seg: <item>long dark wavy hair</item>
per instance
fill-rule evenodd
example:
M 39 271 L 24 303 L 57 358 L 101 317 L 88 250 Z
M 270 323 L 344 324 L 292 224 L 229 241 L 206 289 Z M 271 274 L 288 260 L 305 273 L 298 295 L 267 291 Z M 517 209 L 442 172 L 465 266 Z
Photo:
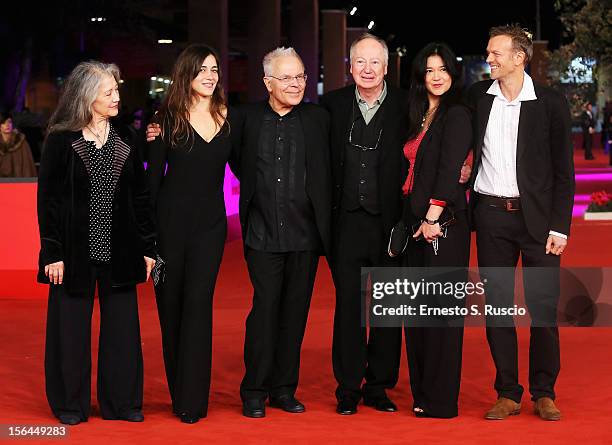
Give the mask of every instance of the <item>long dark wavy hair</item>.
M 189 122 L 189 110 L 196 95 L 191 86 L 192 82 L 199 73 L 203 62 L 210 54 L 215 58 L 218 70 L 219 79 L 210 101 L 210 112 L 215 122 L 219 128 L 224 128 L 226 121 L 223 112 L 227 107 L 222 82 L 222 75 L 219 56 L 211 47 L 201 44 L 192 44 L 183 50 L 175 63 L 171 77 L 171 82 L 168 92 L 161 105 L 155 119 L 161 126 L 162 135 L 170 144 L 173 148 L 180 144 L 187 143 L 193 145 L 194 136 L 192 127 Z
M 421 130 L 424 115 L 428 109 L 429 105 L 428 95 L 425 84 L 425 79 L 427 64 L 427 60 L 430 56 L 437 55 L 441 58 L 451 79 L 451 88 L 440 97 L 440 104 L 437 109 L 434 121 L 442 118 L 450 105 L 461 102 L 461 72 L 457 63 L 456 56 L 449 46 L 440 42 L 431 42 L 421 49 L 413 61 L 411 75 L 411 83 L 409 93 L 409 118 L 407 136 L 408 140 L 415 138 Z

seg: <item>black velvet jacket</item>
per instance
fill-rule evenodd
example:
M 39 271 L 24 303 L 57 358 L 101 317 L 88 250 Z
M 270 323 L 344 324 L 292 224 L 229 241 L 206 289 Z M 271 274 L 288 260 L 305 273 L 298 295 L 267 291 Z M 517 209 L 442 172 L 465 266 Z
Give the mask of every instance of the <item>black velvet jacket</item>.
M 81 132 L 62 131 L 50 134 L 45 143 L 41 158 L 37 197 L 38 218 L 41 243 L 39 261 L 38 282 L 50 283 L 44 272 L 45 265 L 60 261 L 64 261 L 64 284 L 70 292 L 85 290 L 89 287 L 90 274 L 89 243 L 89 212 L 90 186 L 87 149 Z M 147 275 L 143 256 L 156 257 L 155 241 L 156 237 L 143 165 L 137 150 L 133 150 L 118 137 L 113 162 L 113 180 L 115 184 L 112 212 L 111 251 L 112 282 L 114 286 L 131 285 L 145 281 Z

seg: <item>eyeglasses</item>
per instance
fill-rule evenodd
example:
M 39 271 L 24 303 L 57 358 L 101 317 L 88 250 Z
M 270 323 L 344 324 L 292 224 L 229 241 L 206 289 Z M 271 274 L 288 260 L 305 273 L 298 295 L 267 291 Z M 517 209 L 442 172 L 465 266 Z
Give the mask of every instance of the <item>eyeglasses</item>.
M 376 144 L 374 147 L 370 147 L 357 144 L 353 143 L 352 140 L 352 132 L 356 121 L 353 121 L 349 134 L 349 144 L 355 147 L 365 151 L 366 150 L 376 150 L 380 141 L 382 133 L 382 127 L 380 130 Z
M 283 85 L 287 86 L 291 84 L 294 80 L 296 80 L 298 84 L 303 84 L 306 82 L 307 78 L 307 74 L 303 73 L 295 76 L 284 76 L 280 78 L 279 77 L 271 76 L 272 75 L 268 76 L 265 77 L 273 78 L 277 80 Z

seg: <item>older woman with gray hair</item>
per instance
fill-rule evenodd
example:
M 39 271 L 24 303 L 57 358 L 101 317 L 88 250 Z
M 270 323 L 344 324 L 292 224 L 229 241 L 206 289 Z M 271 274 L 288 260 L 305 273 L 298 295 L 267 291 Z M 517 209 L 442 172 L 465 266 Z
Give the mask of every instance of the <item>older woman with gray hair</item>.
M 92 61 L 79 64 L 66 80 L 58 106 L 49 123 L 49 130 L 41 158 L 38 189 L 38 216 L 41 244 L 38 281 L 50 284 L 46 333 L 45 368 L 47 398 L 53 413 L 62 423 L 74 425 L 87 420 L 90 412 L 91 358 L 91 320 L 96 284 L 98 288 L 101 315 L 98 361 L 97 395 L 102 418 L 142 422 L 143 368 L 136 291 L 136 284 L 148 280 L 156 256 L 154 231 L 144 170 L 137 150 L 131 149 L 118 135 L 109 120 L 118 114 L 119 98 L 119 69 L 114 65 Z

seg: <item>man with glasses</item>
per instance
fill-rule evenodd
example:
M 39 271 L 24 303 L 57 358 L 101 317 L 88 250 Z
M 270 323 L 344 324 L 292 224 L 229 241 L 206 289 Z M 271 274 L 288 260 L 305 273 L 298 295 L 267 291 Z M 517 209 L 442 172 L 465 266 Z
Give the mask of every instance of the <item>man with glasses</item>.
M 384 79 L 388 62 L 388 51 L 385 41 L 370 34 L 364 34 L 353 42 L 350 49 L 350 68 L 355 84 L 330 92 L 320 99 L 331 115 L 331 153 L 333 190 L 332 231 L 334 241 L 331 267 L 336 289 L 336 302 L 333 343 L 333 367 L 338 386 L 336 390 L 337 412 L 344 415 L 356 413 L 358 403 L 363 396 L 365 404 L 381 411 L 392 412 L 398 410 L 385 391 L 395 386 L 398 378 L 401 338 L 401 330 L 397 328 L 371 328 L 367 339 L 366 330 L 362 322 L 361 289 L 365 287 L 366 277 L 361 277 L 361 267 L 392 266 L 397 264 L 387 256 L 387 244 L 391 229 L 401 216 L 401 189 L 406 170 L 402 149 L 407 121 L 405 106 L 407 101 L 403 92 L 387 84 Z M 361 387 L 365 375 L 366 383 Z
M 264 401 L 269 397 L 271 405 L 293 413 L 303 412 L 306 408 L 294 397 L 298 382 L 300 354 L 319 257 L 330 249 L 331 187 L 328 138 L 329 130 L 329 115 L 319 106 L 302 102 L 307 78 L 301 58 L 292 48 L 277 48 L 263 58 L 264 83 L 269 93 L 269 100 L 245 106 L 232 121 L 231 132 L 240 153 L 239 168 L 241 184 L 240 213 L 246 260 L 254 292 L 252 308 L 246 323 L 244 358 L 246 370 L 241 386 L 244 415 L 248 417 L 265 417 Z

